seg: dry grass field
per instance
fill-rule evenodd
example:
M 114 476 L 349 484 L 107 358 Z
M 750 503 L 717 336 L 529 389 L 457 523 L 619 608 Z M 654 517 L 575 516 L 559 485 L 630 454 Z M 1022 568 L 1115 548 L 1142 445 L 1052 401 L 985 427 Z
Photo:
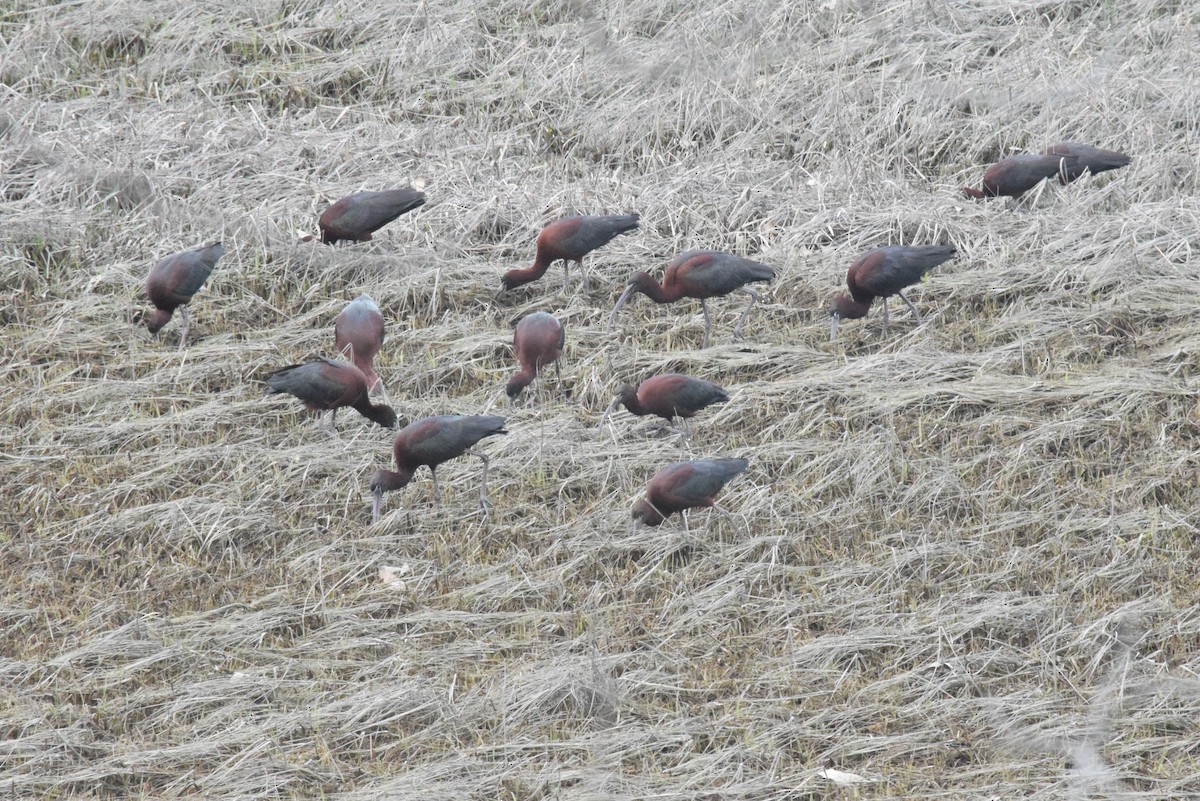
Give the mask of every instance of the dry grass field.
M 1200 405 L 1200 200 L 1200 12 L 1194 4 L 1148 0 L 738 2 L 515 0 L 377 3 L 326 0 L 9 2 L 0 12 L 0 712 L 0 798 L 408 799 L 414 801 L 601 799 L 1179 799 L 1200 794 Z M 361 291 L 377 299 L 390 326 L 377 368 L 403 421 L 439 413 L 506 414 L 510 434 L 489 439 L 491 516 L 477 510 L 477 459 L 443 466 L 444 506 L 434 513 L 428 471 L 385 500 L 380 523 L 370 525 L 369 476 L 390 463 L 391 433 L 343 411 L 335 439 L 291 398 L 264 395 L 269 371 L 332 351 L 334 315 Z M 729 336 L 745 296 L 714 301 L 714 346 L 702 350 L 699 305 L 634 299 L 607 332 L 607 315 L 630 274 L 700 246 L 761 260 L 778 270 L 737 344 Z M 827 306 L 859 253 L 894 243 L 954 243 L 960 254 L 907 293 L 927 319 L 920 327 L 895 299 L 886 338 L 878 306 L 829 343 Z M 1070 138 L 1132 153 L 1130 167 L 1010 200 L 970 203 L 958 192 L 996 159 Z M 492 303 L 502 272 L 530 263 L 539 227 L 563 214 L 641 212 L 642 227 L 590 256 L 591 293 L 562 289 L 562 267 Z M 707 456 L 745 456 L 752 464 L 719 497 L 737 524 L 706 510 L 634 532 L 628 510 L 660 465 Z M 159 257 L 219 239 L 229 250 L 192 304 L 192 342 L 180 351 L 177 319 L 155 338 L 137 323 L 143 278 Z M 623 411 L 597 426 L 616 386 L 670 369 L 724 384 L 733 400 L 700 414 L 687 441 Z M 296 239 L 335 198 L 415 182 L 430 201 L 361 244 L 328 247 Z M 506 405 L 513 321 L 542 308 L 566 324 L 564 371 Z

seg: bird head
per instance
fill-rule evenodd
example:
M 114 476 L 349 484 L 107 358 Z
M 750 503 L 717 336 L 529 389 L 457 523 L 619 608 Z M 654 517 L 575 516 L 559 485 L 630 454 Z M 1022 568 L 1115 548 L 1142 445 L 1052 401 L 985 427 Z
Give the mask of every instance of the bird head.
M 964 196 L 970 199 L 984 199 L 986 196 L 983 191 L 969 187 L 962 187 L 962 191 Z
M 640 522 L 652 527 L 660 525 L 665 519 L 661 512 L 654 507 L 647 499 L 643 498 L 638 500 L 632 508 L 631 515 L 634 522 L 636 523 Z
M 156 309 L 148 315 L 143 318 L 150 334 L 157 334 L 161 328 L 169 322 L 173 315 L 173 310 Z

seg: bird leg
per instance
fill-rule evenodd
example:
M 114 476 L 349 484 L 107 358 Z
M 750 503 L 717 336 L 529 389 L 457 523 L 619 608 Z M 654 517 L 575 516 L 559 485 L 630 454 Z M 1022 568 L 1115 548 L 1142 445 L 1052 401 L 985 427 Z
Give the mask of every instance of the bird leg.
M 187 340 L 187 336 L 190 326 L 190 316 L 186 304 L 179 307 L 181 318 L 180 345 L 181 350 L 186 348 Z
M 911 310 L 918 325 L 923 323 L 922 317 L 916 307 L 905 297 L 901 291 L 897 291 L 897 295 L 909 308 Z
M 706 304 L 705 299 L 701 298 L 700 301 L 705 320 L 705 330 L 702 345 L 702 349 L 707 347 L 709 343 L 709 337 L 711 329 L 711 319 Z
M 491 505 L 486 498 L 487 474 L 490 460 L 486 455 L 473 449 L 468 449 L 465 453 L 476 456 L 483 461 L 483 467 L 481 479 L 480 500 L 480 507 L 483 511 L 485 515 L 490 511 Z
M 569 265 L 570 261 L 567 259 L 561 259 L 564 270 L 564 283 L 563 290 L 565 294 L 569 289 Z
M 742 287 L 739 291 L 744 292 L 750 295 L 751 299 L 738 321 L 734 329 L 734 339 L 739 340 L 743 339 L 743 328 L 754 304 L 759 298 L 759 294 L 755 291 L 746 287 Z
M 335 423 L 337 408 L 331 410 L 327 418 L 322 412 L 318 412 L 318 428 L 323 430 L 331 436 L 337 437 L 337 433 Z
M 431 465 L 430 469 L 432 478 L 433 486 L 434 505 L 436 510 L 440 509 L 441 496 L 440 489 L 436 475 L 436 470 Z
M 590 284 L 587 273 L 583 270 L 582 259 L 576 261 L 581 277 L 581 291 L 585 293 L 590 292 Z
M 882 337 L 886 337 L 887 335 L 889 319 L 888 310 L 887 297 L 882 298 L 883 326 Z

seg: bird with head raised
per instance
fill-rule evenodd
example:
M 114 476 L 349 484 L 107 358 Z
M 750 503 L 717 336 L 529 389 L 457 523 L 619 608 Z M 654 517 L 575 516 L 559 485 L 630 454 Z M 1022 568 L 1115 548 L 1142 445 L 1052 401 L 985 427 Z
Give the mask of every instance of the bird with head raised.
M 497 297 L 505 291 L 540 279 L 554 262 L 562 260 L 564 268 L 564 290 L 569 279 L 569 262 L 576 261 L 581 277 L 581 290 L 587 292 L 590 288 L 587 274 L 583 268 L 582 260 L 584 256 L 608 243 L 617 236 L 638 229 L 640 216 L 636 214 L 599 216 L 583 215 L 564 218 L 548 224 L 537 236 L 534 263 L 528 268 L 510 270 L 504 274 Z
M 692 250 L 680 254 L 667 265 L 661 285 L 645 272 L 637 272 L 631 277 L 628 287 L 618 300 L 610 315 L 607 328 L 611 330 L 617 313 L 634 294 L 640 292 L 660 304 L 670 303 L 685 297 L 699 299 L 705 321 L 705 329 L 702 347 L 707 347 L 711 329 L 711 319 L 705 302 L 707 298 L 722 296 L 738 291 L 749 294 L 751 298 L 734 328 L 734 339 L 741 338 L 744 325 L 752 307 L 760 295 L 746 284 L 769 281 L 776 276 L 773 268 L 752 260 L 713 250 Z
M 888 322 L 887 298 L 895 294 L 910 308 L 919 325 L 922 321 L 919 312 L 903 293 L 903 289 L 920 281 L 923 276 L 935 267 L 954 257 L 956 250 L 953 245 L 927 245 L 923 246 L 893 246 L 876 249 L 860 256 L 850 267 L 846 276 L 849 293 L 836 296 L 831 308 L 830 340 L 835 340 L 840 320 L 865 317 L 874 298 L 883 298 L 883 336 L 887 334 Z
M 378 470 L 371 479 L 370 486 L 373 495 L 372 522 L 377 522 L 384 492 L 398 490 L 410 484 L 416 470 L 422 465 L 428 466 L 432 476 L 435 508 L 440 506 L 440 492 L 435 468 L 445 462 L 466 454 L 477 456 L 483 463 L 480 497 L 480 507 L 487 510 L 486 489 L 489 460 L 486 455 L 472 448 L 485 437 L 508 433 L 504 428 L 505 418 L 498 416 L 469 416 L 445 415 L 424 418 L 411 423 L 396 434 L 392 450 L 398 470 Z

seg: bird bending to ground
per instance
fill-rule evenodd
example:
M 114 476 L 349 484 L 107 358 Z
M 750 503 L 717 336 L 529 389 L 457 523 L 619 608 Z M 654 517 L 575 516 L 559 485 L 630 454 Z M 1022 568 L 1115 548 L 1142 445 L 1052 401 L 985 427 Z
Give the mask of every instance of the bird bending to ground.
M 635 273 L 613 309 L 608 322 L 608 331 L 612 328 L 617 313 L 633 294 L 640 292 L 660 304 L 673 302 L 685 297 L 699 299 L 705 319 L 705 331 L 702 347 L 707 347 L 711 328 L 711 319 L 705 302 L 707 298 L 726 295 L 736 290 L 752 296 L 734 329 L 734 338 L 741 338 L 743 328 L 752 307 L 760 295 L 745 284 L 768 281 L 774 278 L 775 272 L 771 267 L 754 261 L 714 250 L 692 250 L 679 255 L 668 264 L 661 285 L 645 272 Z
M 966 197 L 974 199 L 1003 196 L 1018 198 L 1045 179 L 1060 173 L 1067 174 L 1077 168 L 1078 158 L 1072 155 L 1044 154 L 1025 154 L 1008 157 L 994 164 L 985 171 L 981 190 L 967 187 L 962 190 Z
M 619 235 L 637 229 L 639 225 L 639 214 L 594 216 L 576 216 L 560 219 L 546 226 L 537 237 L 534 263 L 528 268 L 510 270 L 503 275 L 501 289 L 496 293 L 497 297 L 505 291 L 540 279 L 555 261 L 562 260 L 564 268 L 564 291 L 569 279 L 569 262 L 574 261 L 578 266 L 581 277 L 581 290 L 587 292 L 590 288 L 587 273 L 583 270 L 582 260 L 585 255 L 603 246 Z
M 398 420 L 392 407 L 382 404 L 373 404 L 369 399 L 366 376 L 355 365 L 344 361 L 321 358 L 313 362 L 285 367 L 270 374 L 266 380 L 269 394 L 287 393 L 301 400 L 308 409 L 319 412 L 327 410 L 332 412 L 329 421 L 330 432 L 334 430 L 336 413 L 339 408 L 348 407 L 353 408 L 365 417 L 386 428 L 394 428 Z
M 318 222 L 321 232 L 319 241 L 332 245 L 341 240 L 358 241 L 371 241 L 373 233 L 402 215 L 424 204 L 427 198 L 423 193 L 412 189 L 394 189 L 375 192 L 360 192 L 341 198 L 322 213 Z M 312 237 L 303 237 L 309 242 Z
M 172 317 L 176 309 L 180 310 L 182 321 L 180 337 L 180 347 L 185 347 L 190 323 L 187 305 L 195 294 L 203 285 L 225 251 L 221 241 L 203 247 L 174 254 L 159 261 L 152 268 L 145 283 L 145 290 L 155 309 L 145 320 L 150 334 L 156 334 Z
M 653 376 L 643 381 L 636 389 L 630 384 L 622 385 L 599 422 L 602 428 L 610 413 L 621 404 L 631 413 L 638 416 L 655 415 L 672 424 L 676 417 L 682 418 L 686 430 L 688 426 L 688 420 L 710 405 L 727 402 L 730 397 L 723 388 L 712 382 L 681 374 L 670 373 Z
M 343 357 L 347 356 L 362 372 L 366 378 L 369 392 L 382 391 L 382 384 L 374 369 L 373 360 L 381 348 L 384 338 L 384 320 L 380 309 L 369 295 L 364 294 L 347 304 L 335 320 L 335 352 Z
M 919 311 L 903 294 L 902 289 L 917 283 L 928 271 L 954 257 L 956 250 L 953 245 L 927 245 L 923 246 L 893 246 L 876 249 L 861 256 L 850 266 L 847 275 L 847 284 L 851 294 L 837 296 L 832 303 L 830 337 L 831 341 L 835 339 L 840 320 L 863 318 L 875 298 L 883 298 L 883 335 L 886 336 L 888 324 L 887 298 L 895 294 L 910 308 L 919 325 L 922 321 Z
M 521 368 L 510 379 L 505 387 L 508 398 L 514 398 L 537 377 L 541 368 L 554 363 L 557 376 L 560 372 L 559 362 L 565 342 L 565 332 L 560 322 L 551 314 L 539 311 L 524 317 L 517 326 L 514 336 L 514 353 Z
M 653 527 L 660 524 L 671 514 L 693 508 L 712 507 L 733 521 L 732 515 L 715 502 L 715 497 L 728 481 L 748 467 L 748 460 L 739 457 L 681 462 L 665 466 L 653 476 L 647 486 L 644 498 L 638 500 L 631 509 L 635 526 L 639 521 Z
M 505 418 L 498 416 L 461 416 L 449 415 L 428 417 L 415 421 L 398 432 L 394 440 L 393 453 L 398 470 L 380 470 L 373 475 L 370 485 L 373 496 L 372 521 L 377 522 L 384 492 L 401 489 L 409 484 L 420 465 L 428 465 L 432 474 L 435 507 L 440 507 L 440 494 L 435 467 L 447 461 L 468 453 L 480 458 L 484 462 L 480 493 L 480 507 L 487 511 L 486 486 L 489 460 L 486 455 L 472 449 L 484 437 L 507 433 L 504 428 Z

